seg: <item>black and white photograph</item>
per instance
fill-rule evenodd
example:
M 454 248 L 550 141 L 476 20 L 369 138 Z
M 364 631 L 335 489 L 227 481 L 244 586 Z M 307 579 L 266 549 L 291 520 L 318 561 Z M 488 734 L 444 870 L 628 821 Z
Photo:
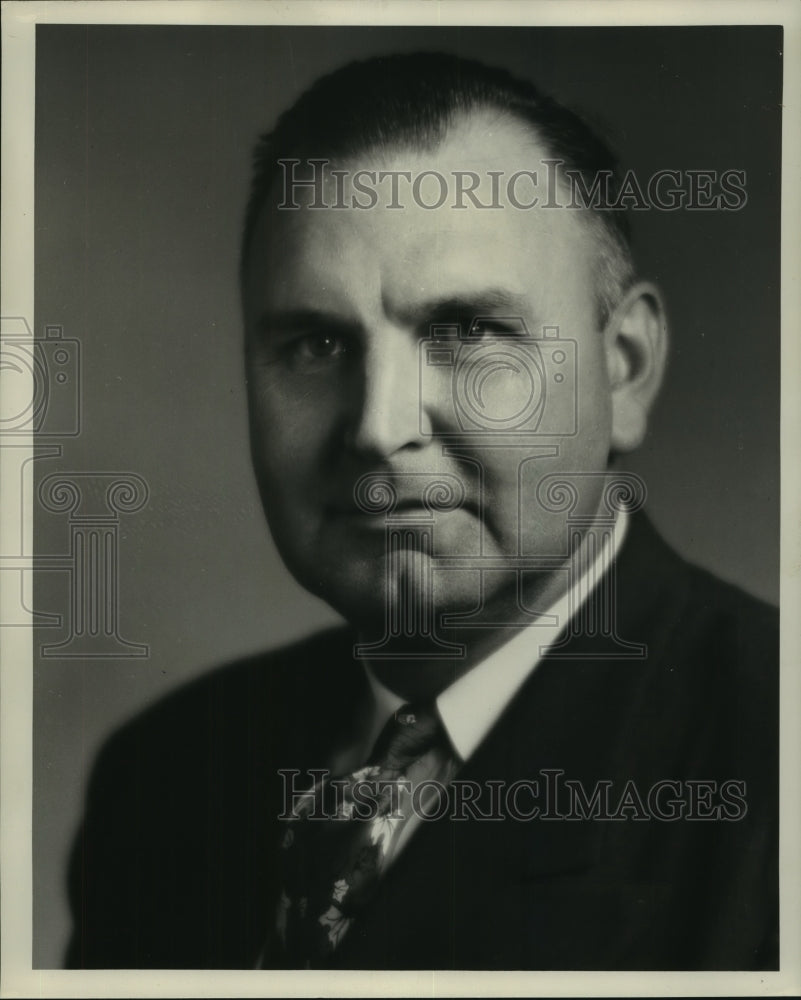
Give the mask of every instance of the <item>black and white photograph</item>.
M 495 14 L 448 2 L 425 4 L 141 4 L 3 4 L 4 120 L 20 27 L 31 57 L 19 127 L 4 122 L 2 389 L 3 884 L 4 955 L 20 941 L 30 980 L 5 978 L 3 994 L 55 996 L 139 983 L 140 995 L 176 995 L 205 982 L 208 995 L 341 995 L 397 989 L 382 974 L 442 973 L 440 996 L 514 988 L 520 995 L 599 988 L 660 994 L 659 973 L 702 994 L 774 995 L 798 988 L 798 525 L 798 258 L 787 251 L 798 216 L 798 102 L 799 8 L 780 3 L 741 7 L 642 3 L 640 19 L 611 4 L 498 3 Z M 411 996 L 435 981 L 408 979 Z

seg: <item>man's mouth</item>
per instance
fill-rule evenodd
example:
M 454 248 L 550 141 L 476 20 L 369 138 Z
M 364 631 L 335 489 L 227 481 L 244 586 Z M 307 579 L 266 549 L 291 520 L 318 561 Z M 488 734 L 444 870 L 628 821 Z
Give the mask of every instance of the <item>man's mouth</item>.
M 460 509 L 470 509 L 471 505 L 465 504 L 449 507 L 445 506 L 432 508 L 416 500 L 399 501 L 393 505 L 391 509 L 382 511 L 369 510 L 354 504 L 345 505 L 335 504 L 330 505 L 329 509 L 337 516 L 362 518 L 366 520 L 373 520 L 390 521 L 417 516 L 430 520 L 442 514 L 451 513 Z
M 418 497 L 397 499 L 387 510 L 372 510 L 356 503 L 332 503 L 328 509 L 334 517 L 355 523 L 365 527 L 378 528 L 388 524 L 413 522 L 431 524 L 436 522 L 443 517 L 451 516 L 461 510 L 477 516 L 478 510 L 476 505 L 467 501 L 452 505 L 425 505 Z

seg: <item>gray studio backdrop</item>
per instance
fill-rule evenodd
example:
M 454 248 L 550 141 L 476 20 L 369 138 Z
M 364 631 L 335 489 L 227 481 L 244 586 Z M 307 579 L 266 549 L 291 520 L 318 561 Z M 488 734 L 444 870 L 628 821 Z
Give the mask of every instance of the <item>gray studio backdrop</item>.
M 56 473 L 81 473 L 81 511 L 61 491 L 36 503 L 36 552 L 53 558 L 35 582 L 35 610 L 61 616 L 63 622 L 36 630 L 34 741 L 34 966 L 59 967 L 69 926 L 64 885 L 66 855 L 79 818 L 89 768 L 100 743 L 119 723 L 172 687 L 239 655 L 285 642 L 336 619 L 330 611 L 300 590 L 281 567 L 263 522 L 248 460 L 236 272 L 239 234 L 254 138 L 319 74 L 365 54 L 422 49 L 455 51 L 507 66 L 588 113 L 608 129 L 626 164 L 645 177 L 662 168 L 746 170 L 748 203 L 740 212 L 640 212 L 634 222 L 642 271 L 663 285 L 674 337 L 669 377 L 645 447 L 627 464 L 648 483 L 650 513 L 665 536 L 683 553 L 765 599 L 778 600 L 779 233 L 781 29 L 771 28 L 518 29 L 45 26 L 38 29 L 36 87 L 36 332 L 79 341 L 80 396 L 80 434 L 58 437 L 56 426 L 45 427 L 40 442 L 61 448 L 35 461 L 37 484 Z M 106 558 L 117 559 L 119 589 L 97 613 L 129 646 L 82 646 L 71 641 L 71 584 L 75 579 L 75 549 L 93 533 Z M 107 486 L 125 475 L 129 492 L 108 506 Z

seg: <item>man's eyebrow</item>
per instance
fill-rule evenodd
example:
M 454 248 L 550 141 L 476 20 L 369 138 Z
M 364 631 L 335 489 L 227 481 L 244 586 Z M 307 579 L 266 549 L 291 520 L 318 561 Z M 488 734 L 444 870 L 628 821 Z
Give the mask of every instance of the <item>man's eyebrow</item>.
M 500 310 L 507 317 L 531 316 L 531 303 L 526 295 L 499 287 L 494 287 L 462 294 L 455 294 L 417 304 L 410 311 L 410 316 L 418 327 L 427 323 L 450 322 L 457 320 L 471 320 L 480 316 L 497 314 Z

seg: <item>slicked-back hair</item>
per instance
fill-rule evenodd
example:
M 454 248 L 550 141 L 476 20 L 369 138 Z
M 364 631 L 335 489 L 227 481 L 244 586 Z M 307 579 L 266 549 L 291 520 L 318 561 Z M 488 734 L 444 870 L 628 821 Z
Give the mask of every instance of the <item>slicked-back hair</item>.
M 530 129 L 532 138 L 567 169 L 579 174 L 589 190 L 599 175 L 608 177 L 609 203 L 614 204 L 621 182 L 618 160 L 607 142 L 576 113 L 541 92 L 533 84 L 502 69 L 450 54 L 424 52 L 383 56 L 353 62 L 319 79 L 279 118 L 274 129 L 260 138 L 254 150 L 254 170 L 241 247 L 240 274 L 244 281 L 254 229 L 279 175 L 281 159 L 345 161 L 359 154 L 401 148 L 424 152 L 436 149 L 459 118 L 483 110 L 497 111 Z M 590 206 L 583 211 L 593 228 L 598 250 L 595 271 L 599 326 L 603 324 L 634 278 L 629 225 L 624 211 Z

